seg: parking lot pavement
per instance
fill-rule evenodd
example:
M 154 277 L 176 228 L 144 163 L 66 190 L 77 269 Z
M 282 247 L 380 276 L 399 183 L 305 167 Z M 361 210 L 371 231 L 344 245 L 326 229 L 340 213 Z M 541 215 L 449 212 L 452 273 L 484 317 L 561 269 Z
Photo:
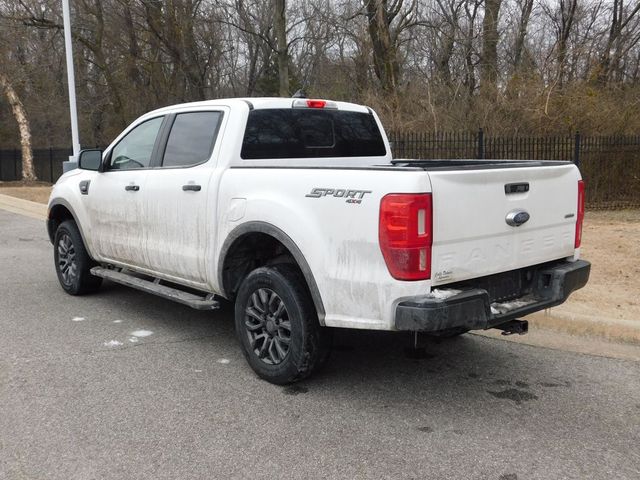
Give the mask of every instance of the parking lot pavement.
M 427 343 L 428 358 L 411 360 L 403 352 L 410 339 L 399 334 L 344 331 L 336 334 L 336 350 L 325 371 L 300 384 L 280 388 L 259 380 L 245 363 L 235 341 L 230 307 L 211 313 L 197 311 L 109 283 L 98 294 L 85 297 L 68 297 L 58 286 L 53 267 L 51 248 L 42 222 L 0 210 L 0 479 L 72 479 L 355 478 L 558 479 L 637 479 L 640 475 L 640 363 L 557 351 L 471 335 L 448 341 Z

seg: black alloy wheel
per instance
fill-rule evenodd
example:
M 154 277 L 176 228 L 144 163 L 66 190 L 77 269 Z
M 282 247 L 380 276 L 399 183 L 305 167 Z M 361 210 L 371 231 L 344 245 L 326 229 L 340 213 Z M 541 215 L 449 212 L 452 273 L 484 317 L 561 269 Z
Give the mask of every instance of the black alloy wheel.
M 77 269 L 76 252 L 70 235 L 65 232 L 60 237 L 57 244 L 57 265 L 62 281 L 66 286 L 71 287 L 76 279 L 78 274 Z
M 90 269 L 97 264 L 92 260 L 87 251 L 76 223 L 72 220 L 66 220 L 58 226 L 54 239 L 54 257 L 55 267 L 59 282 L 64 291 L 72 295 L 80 295 L 96 291 L 101 286 L 102 278 L 91 275 Z
M 245 311 L 244 325 L 251 347 L 260 360 L 269 365 L 276 365 L 284 361 L 289 352 L 291 341 L 291 324 L 285 304 L 278 294 L 267 288 L 258 288 L 249 298 Z
M 288 384 L 305 378 L 327 361 L 331 344 L 331 331 L 320 326 L 317 313 L 303 276 L 295 265 L 287 264 L 278 264 L 253 270 L 242 282 L 235 299 L 235 315 L 236 333 L 246 359 L 258 376 L 274 384 Z

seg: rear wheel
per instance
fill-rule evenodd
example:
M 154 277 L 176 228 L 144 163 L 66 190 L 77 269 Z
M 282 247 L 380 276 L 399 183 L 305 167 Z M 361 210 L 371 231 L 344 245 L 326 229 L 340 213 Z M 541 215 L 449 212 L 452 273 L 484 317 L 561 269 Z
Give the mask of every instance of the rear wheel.
M 80 295 L 96 291 L 102 283 L 102 278 L 91 275 L 90 269 L 97 264 L 89 257 L 78 228 L 75 222 L 71 220 L 63 221 L 58 227 L 54 239 L 54 256 L 56 272 L 61 286 L 66 292 L 72 295 Z
M 288 384 L 302 379 L 308 376 L 326 361 L 330 348 L 330 333 L 319 325 L 316 311 L 303 279 L 297 270 L 289 265 L 283 264 L 259 268 L 250 273 L 243 282 L 236 297 L 235 310 L 236 332 L 246 358 L 253 370 L 262 378 L 274 384 Z

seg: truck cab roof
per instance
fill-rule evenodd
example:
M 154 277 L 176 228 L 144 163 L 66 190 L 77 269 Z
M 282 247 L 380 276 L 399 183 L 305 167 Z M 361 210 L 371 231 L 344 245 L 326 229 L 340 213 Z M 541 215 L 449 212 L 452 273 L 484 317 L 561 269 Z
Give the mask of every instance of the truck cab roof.
M 323 107 L 317 106 L 310 108 L 331 108 L 344 111 L 349 111 L 365 113 L 372 112 L 368 107 L 353 103 L 337 101 L 325 99 L 307 99 L 275 97 L 244 97 L 240 98 L 224 98 L 170 105 L 150 112 L 144 116 L 151 116 L 156 114 L 169 112 L 177 109 L 190 108 L 194 108 L 241 105 L 246 106 L 250 109 L 279 109 L 305 107 L 307 102 L 324 102 Z

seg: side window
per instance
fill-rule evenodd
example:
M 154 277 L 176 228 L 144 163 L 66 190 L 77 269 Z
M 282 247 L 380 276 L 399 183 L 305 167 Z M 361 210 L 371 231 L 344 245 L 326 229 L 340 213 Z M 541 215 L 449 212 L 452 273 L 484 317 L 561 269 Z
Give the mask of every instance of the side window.
M 215 141 L 222 112 L 194 112 L 177 114 L 171 129 L 164 154 L 162 167 L 180 167 L 197 165 L 208 160 L 211 154 Z
M 158 117 L 147 121 L 139 125 L 129 132 L 112 150 L 109 161 L 108 170 L 120 170 L 148 168 L 150 165 L 154 144 L 164 117 Z

